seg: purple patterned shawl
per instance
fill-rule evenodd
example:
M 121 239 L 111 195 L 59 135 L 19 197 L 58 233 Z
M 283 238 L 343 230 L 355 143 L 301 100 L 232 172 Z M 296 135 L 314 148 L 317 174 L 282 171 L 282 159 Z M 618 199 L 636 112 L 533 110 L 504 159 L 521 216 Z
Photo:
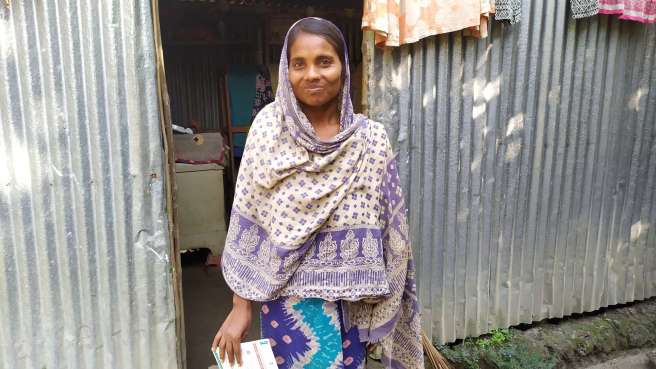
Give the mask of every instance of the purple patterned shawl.
M 382 344 L 384 362 L 387 368 L 423 368 L 423 354 L 420 336 L 420 322 L 415 287 L 415 279 L 405 207 L 392 149 L 383 126 L 353 113 L 349 91 L 348 63 L 344 61 L 345 85 L 342 92 L 340 133 L 330 142 L 320 140 L 295 99 L 287 75 L 286 41 L 282 52 L 277 99 L 258 114 L 250 129 L 238 177 L 226 244 L 222 259 L 223 275 L 230 288 L 241 297 L 256 301 L 268 301 L 283 296 L 313 297 L 331 301 L 343 301 L 346 328 L 358 327 L 362 342 Z

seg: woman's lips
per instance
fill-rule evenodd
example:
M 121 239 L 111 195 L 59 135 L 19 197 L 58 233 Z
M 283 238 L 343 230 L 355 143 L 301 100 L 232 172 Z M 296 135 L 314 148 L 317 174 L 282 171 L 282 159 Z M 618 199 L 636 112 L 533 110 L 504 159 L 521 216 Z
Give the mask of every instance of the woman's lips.
M 313 86 L 311 87 L 306 87 L 305 90 L 309 93 L 314 94 L 319 93 L 323 91 L 323 87 Z

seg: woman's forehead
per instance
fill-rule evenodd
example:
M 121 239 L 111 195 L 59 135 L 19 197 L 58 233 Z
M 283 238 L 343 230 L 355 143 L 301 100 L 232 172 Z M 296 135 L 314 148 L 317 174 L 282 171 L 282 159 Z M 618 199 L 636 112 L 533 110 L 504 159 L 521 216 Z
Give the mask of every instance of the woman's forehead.
M 293 42 L 290 48 L 290 58 L 301 57 L 314 57 L 323 55 L 337 57 L 337 52 L 331 43 L 327 41 L 324 37 L 318 35 L 306 33 L 300 33 Z

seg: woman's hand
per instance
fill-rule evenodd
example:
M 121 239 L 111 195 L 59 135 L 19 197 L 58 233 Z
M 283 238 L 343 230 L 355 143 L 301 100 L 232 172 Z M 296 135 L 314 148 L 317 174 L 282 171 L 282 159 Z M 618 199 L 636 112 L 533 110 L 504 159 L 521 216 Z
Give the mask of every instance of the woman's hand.
M 217 333 L 213 341 L 211 349 L 214 353 L 218 347 L 220 350 L 220 357 L 222 361 L 225 360 L 226 354 L 231 365 L 236 361 L 239 366 L 243 365 L 240 346 L 242 341 L 246 336 L 250 328 L 252 317 L 252 312 L 251 301 L 242 298 L 235 294 L 233 295 L 233 308 Z

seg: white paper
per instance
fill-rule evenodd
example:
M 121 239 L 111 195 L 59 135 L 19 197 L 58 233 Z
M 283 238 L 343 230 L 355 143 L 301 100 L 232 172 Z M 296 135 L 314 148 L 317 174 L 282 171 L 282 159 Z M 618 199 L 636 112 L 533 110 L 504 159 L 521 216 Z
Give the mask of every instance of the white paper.
M 220 369 L 278 369 L 274 355 L 268 339 L 264 339 L 260 340 L 247 342 L 241 344 L 243 366 L 238 366 L 236 362 L 234 365 L 230 365 L 226 353 L 224 362 L 220 360 L 220 352 L 218 348 L 216 352 L 213 352 L 215 358 Z

